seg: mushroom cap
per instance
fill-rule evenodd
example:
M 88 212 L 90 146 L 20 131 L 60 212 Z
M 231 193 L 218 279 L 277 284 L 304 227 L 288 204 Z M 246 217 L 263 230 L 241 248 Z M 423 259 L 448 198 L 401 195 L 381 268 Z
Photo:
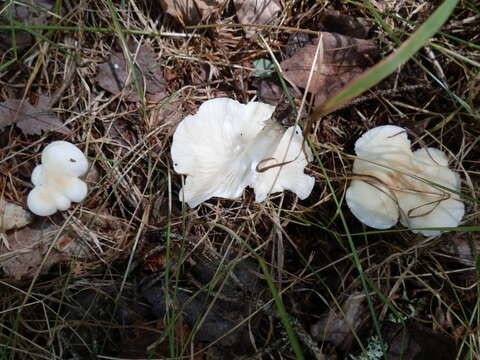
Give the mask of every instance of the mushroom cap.
M 460 200 L 457 194 L 460 190 L 460 177 L 453 171 L 449 169 L 447 156 L 441 150 L 433 148 L 422 149 L 412 152 L 410 148 L 410 142 L 404 129 L 396 126 L 386 125 L 369 130 L 358 139 L 355 145 L 355 151 L 359 158 L 355 159 L 353 167 L 354 174 L 367 175 L 371 177 L 353 181 L 347 190 L 346 197 L 347 204 L 355 216 L 365 224 L 374 228 L 383 229 L 393 226 L 399 218 L 403 225 L 411 228 L 413 232 L 419 232 L 426 236 L 437 235 L 441 231 L 433 230 L 413 230 L 417 228 L 440 227 L 454 227 L 458 225 L 465 212 L 464 205 Z M 436 184 L 452 190 L 452 193 L 431 185 Z
M 313 177 L 304 174 L 304 169 L 312 159 L 312 154 L 310 148 L 304 144 L 302 132 L 298 126 L 292 126 L 286 130 L 274 152 L 271 160 L 260 164 L 259 168 L 263 168 L 284 162 L 289 162 L 283 166 L 274 167 L 262 172 L 257 172 L 254 181 L 252 185 L 255 191 L 256 201 L 259 202 L 263 201 L 269 193 L 274 193 L 289 190 L 293 192 L 302 200 L 309 196 L 314 186 L 315 180 Z M 255 167 L 257 166 L 258 162 L 256 162 Z
M 43 166 L 49 169 L 55 169 L 67 175 L 76 177 L 84 175 L 88 169 L 88 161 L 82 151 L 72 144 L 65 141 L 55 141 L 46 146 L 42 153 L 42 162 Z
M 349 208 L 356 218 L 368 226 L 378 229 L 386 229 L 391 227 L 397 223 L 399 216 L 399 209 L 393 193 L 385 186 L 381 184 L 368 183 L 362 180 L 353 180 L 346 192 L 346 201 Z
M 409 140 L 407 134 L 404 129 L 398 126 L 390 125 L 382 125 L 369 130 L 362 135 L 355 143 L 355 153 L 361 157 L 369 157 L 373 155 L 389 155 L 395 150 L 397 151 L 411 153 Z
M 400 219 L 402 224 L 411 228 L 413 232 L 422 234 L 426 236 L 434 236 L 440 234 L 442 231 L 434 230 L 414 230 L 414 228 L 443 227 L 457 227 L 465 213 L 465 208 L 463 203 L 456 194 L 436 187 L 420 180 L 410 178 L 409 180 L 412 185 L 412 189 L 405 189 L 405 191 L 398 191 L 397 194 L 399 205 L 402 210 Z M 422 148 L 413 153 L 413 157 L 418 167 L 422 169 L 421 173 L 418 176 L 430 182 L 452 190 L 458 193 L 460 190 L 460 178 L 458 174 L 448 168 L 448 161 L 447 157 L 441 150 L 434 148 L 430 148 L 426 149 Z
M 368 130 L 355 142 L 355 153 L 360 158 L 354 159 L 353 174 L 372 176 L 370 180 L 353 180 L 346 192 L 346 202 L 353 214 L 364 224 L 377 229 L 388 229 L 397 223 L 399 216 L 399 210 L 395 195 L 391 188 L 395 187 L 395 182 L 403 175 L 398 170 L 404 170 L 411 167 L 412 155 L 407 134 L 403 128 L 391 125 L 384 125 Z
M 77 203 L 83 201 L 87 195 L 88 191 L 88 187 L 85 182 L 75 177 L 72 177 L 63 183 L 63 189 L 62 194 L 66 197 L 71 201 Z
M 27 201 L 28 208 L 37 215 L 42 216 L 48 216 L 53 214 L 58 210 L 64 211 L 68 209 L 71 204 L 71 201 L 80 202 L 86 197 L 88 190 L 87 184 L 77 177 L 85 174 L 88 169 L 88 161 L 82 152 L 74 145 L 65 141 L 56 141 L 46 146 L 42 153 L 42 163 L 34 168 L 31 178 L 32 182 L 35 186 L 28 196 Z
M 400 127 L 392 125 L 384 125 L 369 130 L 358 139 L 355 144 L 355 152 L 358 157 L 370 161 L 365 161 L 361 159 L 356 159 L 354 165 L 354 172 L 358 173 L 369 174 L 364 172 L 368 169 L 375 172 L 382 171 L 389 173 L 395 170 L 388 170 L 391 168 L 410 166 L 412 152 L 410 148 L 410 142 L 404 129 Z M 361 167 L 363 172 L 359 172 Z M 380 164 L 376 165 L 372 162 Z
M 240 196 L 246 186 L 252 182 L 251 160 L 252 152 L 250 146 L 270 118 L 275 108 L 270 105 L 258 102 L 242 104 L 235 100 L 226 98 L 216 98 L 203 103 L 195 115 L 187 116 L 177 127 L 173 136 L 171 151 L 174 169 L 178 173 L 187 175 L 184 186 L 180 192 L 180 199 L 188 203 L 191 208 L 212 197 L 235 198 Z M 262 152 L 262 147 L 257 150 Z
M 68 209 L 71 203 L 69 199 L 65 196 L 60 193 L 49 187 L 43 186 L 37 186 L 28 194 L 27 201 L 27 205 L 30 211 L 35 214 L 39 216 L 49 216 L 54 214 L 58 210 L 64 211 Z
M 32 172 L 31 181 L 32 179 L 32 184 L 36 186 L 42 185 L 42 178 L 43 168 L 41 164 L 36 166 L 35 166 Z

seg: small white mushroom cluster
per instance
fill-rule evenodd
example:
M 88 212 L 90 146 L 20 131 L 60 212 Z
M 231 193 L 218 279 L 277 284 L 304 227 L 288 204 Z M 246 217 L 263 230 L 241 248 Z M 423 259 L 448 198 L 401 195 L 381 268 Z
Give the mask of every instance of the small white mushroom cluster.
M 303 173 L 304 169 L 312 157 L 310 149 L 304 145 L 302 133 L 298 125 L 285 129 L 271 118 L 275 107 L 259 102 L 242 104 L 235 100 L 227 98 L 216 98 L 203 103 L 195 115 L 186 117 L 175 130 L 171 151 L 175 172 L 187 175 L 185 183 L 179 195 L 181 200 L 186 201 L 191 208 L 213 197 L 230 198 L 239 198 L 246 186 L 253 186 L 257 202 L 264 201 L 268 194 L 288 190 L 294 192 L 300 199 L 304 199 L 310 195 L 314 185 L 314 178 Z
M 55 141 L 46 146 L 42 153 L 41 160 L 41 164 L 36 166 L 32 173 L 31 180 L 34 185 L 33 189 L 29 194 L 27 200 L 27 207 L 35 214 L 41 216 L 49 216 L 53 214 L 58 210 L 64 211 L 68 209 L 72 202 L 80 202 L 86 197 L 88 189 L 86 183 L 78 178 L 86 173 L 88 169 L 88 161 L 83 153 L 74 145 L 65 141 Z
M 358 139 L 355 145 L 355 151 L 358 158 L 354 161 L 353 172 L 356 177 L 352 182 L 346 193 L 346 201 L 351 211 L 360 221 L 369 226 L 378 229 L 384 229 L 389 228 L 396 224 L 398 220 L 405 226 L 426 236 L 438 235 L 441 231 L 433 230 L 414 230 L 418 228 L 447 227 L 454 227 L 458 225 L 464 214 L 464 205 L 457 194 L 460 190 L 460 177 L 456 173 L 449 169 L 447 156 L 437 148 L 422 148 L 412 152 L 410 142 L 404 129 L 398 126 L 386 125 L 370 129 Z

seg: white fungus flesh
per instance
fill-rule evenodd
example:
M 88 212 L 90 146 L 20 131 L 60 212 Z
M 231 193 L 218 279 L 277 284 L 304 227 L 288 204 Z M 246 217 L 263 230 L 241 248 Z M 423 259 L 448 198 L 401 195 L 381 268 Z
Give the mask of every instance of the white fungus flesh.
M 50 216 L 59 210 L 64 211 L 68 209 L 72 202 L 80 202 L 86 197 L 88 190 L 86 183 L 78 178 L 86 173 L 88 169 L 88 161 L 83 153 L 74 145 L 65 141 L 55 141 L 50 144 L 43 150 L 41 158 L 42 164 L 35 167 L 32 173 L 31 180 L 34 185 L 33 189 L 29 194 L 27 200 L 27 207 L 35 214 L 41 216 Z
M 265 160 L 258 165 L 259 169 L 266 168 L 269 170 L 257 172 L 253 186 L 255 191 L 256 201 L 260 202 L 266 199 L 269 192 L 274 193 L 286 190 L 292 191 L 302 200 L 309 196 L 313 188 L 315 182 L 313 177 L 304 174 L 304 169 L 312 158 L 311 150 L 303 144 L 303 138 L 301 128 L 293 126 L 286 130 L 270 160 Z M 271 167 L 283 163 L 283 166 Z
M 412 231 L 428 236 L 433 236 L 441 233 L 437 230 L 429 230 L 420 228 L 449 227 L 454 227 L 459 224 L 464 214 L 464 204 L 460 200 L 458 194 L 460 190 L 460 179 L 458 175 L 448 168 L 448 160 L 446 156 L 441 150 L 433 148 L 421 149 L 412 152 L 410 148 L 410 142 L 404 129 L 396 126 L 386 125 L 369 130 L 356 142 L 355 149 L 358 158 L 354 160 L 353 172 L 356 177 L 347 190 L 346 197 L 347 204 L 355 216 L 366 225 L 379 229 L 386 229 L 396 224 L 399 218 L 403 225 L 409 227 Z
M 448 160 L 445 154 L 441 151 L 435 148 L 429 148 L 427 149 L 419 149 L 413 153 L 413 158 L 417 165 L 418 169 L 422 169 L 421 173 L 423 181 L 410 178 L 409 180 L 414 190 L 407 189 L 398 192 L 398 200 L 400 208 L 403 210 L 400 219 L 403 225 L 413 229 L 417 228 L 440 227 L 456 227 L 463 217 L 465 211 L 463 202 L 461 202 L 457 194 L 451 192 L 435 186 L 431 184 L 438 184 L 448 189 L 452 189 L 456 192 L 460 192 L 460 178 L 458 174 L 448 169 Z M 426 236 L 433 236 L 441 233 L 437 230 L 423 230 L 419 231 L 413 230 L 415 232 L 420 232 Z
M 174 133 L 171 154 L 175 172 L 186 175 L 185 183 L 179 194 L 180 199 L 192 208 L 213 197 L 233 199 L 240 197 L 245 187 L 250 186 L 255 189 L 257 202 L 264 200 L 269 192 L 277 192 L 286 189 L 296 192 L 302 199 L 309 195 L 313 186 L 313 178 L 302 173 L 307 163 L 303 152 L 292 155 L 297 147 L 298 135 L 294 136 L 288 156 L 296 159 L 291 164 L 282 167 L 282 176 L 275 182 L 269 180 L 276 167 L 263 172 L 258 172 L 257 166 L 262 167 L 270 165 L 281 162 L 285 154 L 284 139 L 287 132 L 278 124 L 270 119 L 275 107 L 259 102 L 242 104 L 235 100 L 226 98 L 216 98 L 203 103 L 195 115 L 187 116 L 178 126 Z
M 353 180 L 346 193 L 346 201 L 352 213 L 363 223 L 373 228 L 380 229 L 387 229 L 393 226 L 397 223 L 399 216 L 399 209 L 395 200 L 394 195 L 387 187 L 379 183 Z
M 355 152 L 359 159 L 354 165 L 359 169 L 354 169 L 354 172 L 359 171 L 361 167 L 361 173 L 365 173 L 369 169 L 377 174 L 379 172 L 391 174 L 396 171 L 388 168 L 408 166 L 411 160 L 411 146 L 406 133 L 404 129 L 400 127 L 391 125 L 384 125 L 372 129 L 368 131 L 359 138 L 355 144 Z M 360 160 L 364 159 L 367 161 Z

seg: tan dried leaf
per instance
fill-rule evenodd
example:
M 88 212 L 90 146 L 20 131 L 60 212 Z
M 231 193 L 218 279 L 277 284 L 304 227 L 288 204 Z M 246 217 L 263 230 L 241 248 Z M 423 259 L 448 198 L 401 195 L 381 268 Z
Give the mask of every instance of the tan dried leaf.
M 389 322 L 385 322 L 382 326 L 382 338 L 385 343 L 388 350 L 385 359 L 393 360 L 439 359 L 438 360 L 456 359 L 459 350 L 453 339 L 441 333 L 436 333 L 431 330 L 417 321 L 411 321 L 404 324 L 397 324 Z
M 366 39 L 370 31 L 371 27 L 370 23 L 364 18 L 358 18 L 354 17 L 350 14 L 348 14 L 335 10 L 329 9 L 322 12 L 319 21 L 319 30 L 327 32 L 337 33 L 343 35 L 361 39 Z
M 8 100 L 0 104 L 0 132 L 4 130 L 4 128 L 5 128 L 15 123 L 15 119 L 10 110 L 10 109 L 6 107 L 9 106 Z
M 437 256 L 447 256 L 452 260 L 473 267 L 475 266 L 476 258 L 480 252 L 480 236 L 473 232 L 471 233 L 467 232 L 463 233 L 452 232 L 444 235 L 444 241 L 439 248 L 439 251 L 434 251 Z
M 71 135 L 71 130 L 66 127 L 59 119 L 54 112 L 51 111 L 48 106 L 50 98 L 45 96 L 39 96 L 37 105 L 31 105 L 27 100 L 13 99 L 8 99 L 0 104 L 0 131 L 8 125 L 14 124 L 26 135 L 40 135 L 44 131 L 55 131 L 67 135 Z
M 57 236 L 60 227 L 58 226 L 41 222 L 10 233 L 7 237 L 8 248 L 3 244 L 0 245 L 0 265 L 3 269 L 6 275 L 17 280 L 32 278 L 42 264 L 52 242 Z M 68 259 L 68 255 L 55 249 L 52 249 L 41 269 L 41 273 L 47 272 L 49 268 L 58 263 Z M 57 240 L 57 244 L 62 243 L 68 235 L 68 233 L 62 233 Z
M 22 0 L 13 4 L 9 4 L 8 7 L 13 9 L 13 19 L 26 26 L 34 25 L 39 26 L 47 25 L 51 15 L 49 12 L 53 7 L 56 2 L 53 0 Z M 17 51 L 21 51 L 32 45 L 33 41 L 33 36 L 28 32 L 24 30 L 17 30 L 14 32 L 15 36 L 15 44 Z M 7 51 L 12 46 L 13 38 L 11 30 L 0 30 L 0 50 Z M 9 21 L 0 16 L 0 25 L 9 25 Z M 2 6 L 5 2 L 0 0 L 0 13 L 2 13 Z
M 130 69 L 122 53 L 118 52 L 113 52 L 109 61 L 103 63 L 98 66 L 98 73 L 95 79 L 99 86 L 113 94 L 117 94 L 123 91 L 126 100 L 131 101 L 138 101 L 139 97 L 135 91 L 134 80 L 136 75 L 143 91 L 154 94 L 163 91 L 166 87 L 166 83 L 164 79 L 162 67 L 156 62 L 154 52 L 147 46 L 142 46 L 136 53 L 138 54 L 134 60 L 135 65 L 133 69 Z
M 309 92 L 315 95 L 315 104 L 319 105 L 340 90 L 349 82 L 364 72 L 369 66 L 373 65 L 375 60 L 378 56 L 378 52 L 376 44 L 371 40 L 358 39 L 334 33 L 322 32 L 321 37 L 315 39 L 310 43 L 298 49 L 293 56 L 285 60 L 280 64 L 286 78 L 300 88 L 306 88 L 311 67 L 312 68 L 320 38 L 322 38 L 323 50 L 318 52 L 324 55 L 318 57 L 309 90 Z
M 32 215 L 21 207 L 17 205 L 8 202 L 4 200 L 0 199 L 0 233 L 5 232 L 12 229 L 18 229 L 27 225 L 32 222 Z
M 174 96 L 170 96 L 164 92 L 164 96 L 160 103 L 152 113 L 150 128 L 153 129 L 157 128 L 159 126 L 168 124 L 172 126 L 176 126 L 181 119 L 186 115 L 182 110 L 182 99 Z
M 349 349 L 355 338 L 353 332 L 358 332 L 368 317 L 368 310 L 365 304 L 365 296 L 358 293 L 351 294 L 343 305 L 341 311 L 335 310 L 331 310 L 327 313 L 322 315 L 319 321 L 313 325 L 311 329 L 312 337 L 316 340 L 322 342 L 328 341 L 346 351 Z
M 183 25 L 196 25 L 204 20 L 208 17 L 212 17 L 217 16 L 222 9 L 227 0 L 160 0 L 160 4 L 166 13 L 175 18 Z
M 281 9 L 280 0 L 234 0 L 238 21 L 242 24 L 257 24 L 262 25 L 270 23 Z M 245 31 L 248 38 L 252 36 L 259 30 L 253 28 L 247 29 Z

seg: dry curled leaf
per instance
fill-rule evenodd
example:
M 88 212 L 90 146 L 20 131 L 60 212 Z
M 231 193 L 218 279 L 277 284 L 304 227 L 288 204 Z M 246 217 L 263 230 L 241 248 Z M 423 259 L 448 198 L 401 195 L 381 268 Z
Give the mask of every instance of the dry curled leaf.
M 44 131 L 50 131 L 50 130 L 67 135 L 71 135 L 71 130 L 66 127 L 60 120 L 55 113 L 49 109 L 49 97 L 45 96 L 39 96 L 38 101 L 36 105 L 31 105 L 27 100 L 13 99 L 8 99 L 0 104 L 0 132 L 7 126 L 14 124 L 26 135 L 40 135 Z
M 363 18 L 356 18 L 336 10 L 330 10 L 330 9 L 323 12 L 319 20 L 319 30 L 328 32 L 332 32 L 361 39 L 366 39 L 371 28 L 369 22 Z
M 163 124 L 169 124 L 173 126 L 177 124 L 185 115 L 182 109 L 182 99 L 174 96 L 170 96 L 167 94 L 163 94 L 165 95 L 158 105 L 152 113 L 152 120 L 150 126 L 153 129 Z
M 353 331 L 358 332 L 368 317 L 368 310 L 365 303 L 365 296 L 358 293 L 356 293 L 349 296 L 343 305 L 341 311 L 335 310 L 331 310 L 322 316 L 320 320 L 312 326 L 311 331 L 312 336 L 315 340 L 323 342 L 328 341 L 345 351 L 349 350 L 355 338 Z
M 412 322 L 408 322 L 404 325 L 391 323 L 387 322 L 383 327 L 382 332 L 382 336 L 388 348 L 387 358 L 390 360 L 408 360 L 425 359 L 448 360 L 457 358 L 458 349 L 453 340 L 441 334 L 434 333 L 433 331 L 420 324 Z
M 309 76 L 317 51 L 317 47 L 320 47 L 311 83 L 308 91 L 315 95 L 315 104 L 319 105 L 340 90 L 349 82 L 364 72 L 367 68 L 373 64 L 378 55 L 377 45 L 371 40 L 367 40 L 354 38 L 334 33 L 322 32 L 320 37 L 315 39 L 308 44 L 298 49 L 293 56 L 285 60 L 280 64 L 286 78 L 300 88 L 306 88 Z M 318 45 L 321 38 L 323 43 Z
M 443 241 L 438 251 L 434 252 L 440 256 L 447 256 L 453 261 L 464 264 L 468 266 L 474 266 L 477 257 L 480 252 L 480 236 L 473 232 L 471 233 L 466 232 L 466 233 L 453 232 L 444 235 L 444 243 Z
M 8 3 L 8 8 L 13 9 L 12 18 L 13 20 L 27 26 L 39 26 L 48 25 L 48 21 L 51 15 L 49 12 L 53 7 L 56 1 L 52 0 L 24 0 L 17 2 L 13 5 L 9 2 L 0 0 L 0 25 L 9 25 L 10 21 L 6 17 L 7 11 L 2 11 L 3 5 Z M 10 30 L 0 30 L 0 50 L 6 51 L 15 43 L 16 50 L 20 51 L 25 49 L 32 45 L 33 41 L 33 36 L 28 32 L 24 30 L 16 30 L 13 32 Z
M 68 259 L 68 255 L 66 253 L 53 249 L 45 260 L 50 245 L 57 237 L 60 227 L 42 222 L 38 222 L 27 227 L 10 233 L 6 239 L 7 244 L 0 244 L 0 265 L 7 276 L 17 280 L 31 278 L 35 275 L 44 260 L 45 259 L 41 272 L 46 272 L 49 268 L 58 263 Z M 65 240 L 69 233 L 62 233 L 57 240 L 57 245 Z
M 281 9 L 280 0 L 234 0 L 237 18 L 241 24 L 257 24 L 262 25 L 270 23 Z M 247 37 L 250 37 L 254 35 L 258 29 L 251 28 L 246 30 Z
M 217 16 L 220 11 L 221 11 L 226 0 L 160 0 L 160 3 L 165 12 L 176 19 L 183 25 L 196 25 L 204 20 L 208 17 Z
M 18 229 L 29 224 L 32 220 L 32 215 L 21 207 L 17 205 L 8 202 L 4 200 L 0 199 L 0 232 L 5 232 L 12 229 Z
M 153 94 L 163 91 L 166 85 L 163 75 L 162 67 L 156 62 L 154 53 L 148 46 L 142 46 L 139 50 L 134 52 L 137 54 L 133 59 L 134 63 L 134 67 L 130 68 L 122 53 L 118 52 L 113 52 L 108 62 L 103 63 L 98 66 L 98 73 L 95 79 L 99 86 L 113 94 L 117 94 L 123 91 L 126 100 L 131 101 L 138 101 L 139 97 L 135 90 L 135 76 L 140 86 L 142 91 Z

